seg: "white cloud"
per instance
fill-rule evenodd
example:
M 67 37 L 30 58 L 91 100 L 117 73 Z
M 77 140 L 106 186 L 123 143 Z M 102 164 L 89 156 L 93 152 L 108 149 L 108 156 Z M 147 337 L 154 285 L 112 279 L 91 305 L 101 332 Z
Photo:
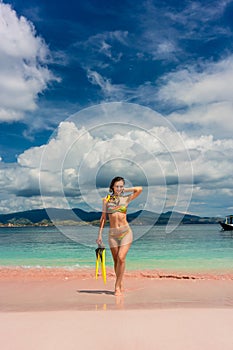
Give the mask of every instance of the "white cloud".
M 133 90 L 131 90 L 124 85 L 122 84 L 113 84 L 110 79 L 106 78 L 96 71 L 90 70 L 90 68 L 87 72 L 87 77 L 92 84 L 100 87 L 101 91 L 104 101 L 114 101 L 119 100 L 117 101 L 127 100 L 132 93 L 132 95 L 134 94 Z
M 91 69 L 93 70 L 97 68 L 106 68 L 111 64 L 119 62 L 122 58 L 123 54 L 121 49 L 128 46 L 128 31 L 115 30 L 117 31 L 111 31 L 99 33 L 89 37 L 86 41 L 76 43 L 73 45 L 79 49 L 79 61 L 81 61 L 80 53 L 83 52 L 85 60 L 82 62 L 82 66 L 86 69 Z
M 185 129 L 190 125 L 197 126 L 196 133 L 209 133 L 219 138 L 232 137 L 233 127 L 232 123 L 233 107 L 233 103 L 229 102 L 215 103 L 189 108 L 183 112 L 174 112 L 169 115 L 170 120 L 174 123 L 177 127 Z M 195 133 L 195 127 L 193 132 Z M 192 131 L 190 129 L 190 134 Z
M 170 73 L 164 77 L 164 86 L 161 87 L 158 96 L 161 100 L 170 101 L 182 106 L 196 104 L 206 104 L 227 101 L 232 102 L 233 90 L 233 55 L 216 63 L 210 63 L 208 62 L 200 67 L 196 67 L 191 66 L 184 70 L 179 70 L 174 73 Z
M 24 16 L 18 17 L 15 11 L 8 4 L 0 3 L 0 35 L 1 39 L 0 52 L 0 59 L 1 63 L 0 68 L 0 121 L 15 121 L 24 119 L 26 111 L 35 111 L 37 105 L 36 101 L 39 93 L 46 89 L 49 82 L 56 79 L 46 66 L 49 54 L 49 50 L 43 39 L 37 35 L 34 26 Z
M 125 102 L 136 101 L 144 105 L 149 105 L 155 108 L 163 107 L 167 110 L 172 111 L 168 116 L 169 120 L 173 122 L 179 130 L 188 130 L 189 133 L 195 132 L 199 134 L 211 134 L 218 138 L 232 137 L 233 127 L 232 119 L 233 111 L 233 57 L 232 55 L 215 62 L 205 62 L 198 65 L 189 65 L 184 69 L 180 69 L 163 77 L 157 85 L 153 82 L 147 82 L 134 88 L 130 88 L 123 84 L 113 84 L 111 80 L 103 76 L 96 71 L 88 70 L 88 79 L 93 84 L 99 86 L 103 101 L 127 101 Z
M 214 63 L 205 63 L 198 67 L 191 66 L 186 69 L 179 70 L 173 73 L 170 73 L 164 77 L 163 82 L 157 95 L 159 100 L 168 105 L 172 106 L 175 111 L 169 115 L 170 120 L 180 127 L 183 125 L 185 129 L 187 124 L 193 125 L 197 125 L 199 129 L 203 133 L 211 133 L 216 137 L 231 137 L 233 129 L 232 119 L 233 111 L 233 55 Z
M 195 38 L 195 40 L 207 41 L 219 37 L 227 37 L 232 36 L 231 29 L 221 24 L 219 20 L 223 15 L 226 10 L 228 5 L 233 1 L 231 0 L 213 0 L 207 3 L 203 3 L 202 1 L 188 1 L 185 5 L 182 10 L 174 11 L 167 10 L 165 15 L 173 24 L 181 26 L 182 29 L 179 34 L 179 39 L 191 39 Z
M 158 44 L 157 52 L 159 56 L 165 54 L 163 55 L 168 55 L 168 54 L 173 52 L 177 49 L 175 48 L 173 43 L 168 41 L 165 41 Z
M 212 0 L 207 2 L 199 1 L 183 1 L 181 5 L 173 5 L 164 1 L 159 3 L 159 7 L 156 2 L 149 0 L 136 5 L 135 10 L 129 13 L 129 17 L 137 23 L 137 36 L 131 38 L 130 44 L 133 49 L 137 48 L 139 52 L 138 57 L 146 59 L 149 57 L 155 60 L 167 60 L 175 62 L 181 61 L 184 62 L 184 57 L 188 59 L 195 54 L 189 50 L 195 42 L 207 43 L 211 40 L 222 38 L 232 38 L 232 32 L 230 28 L 222 18 L 232 0 Z
M 143 130 L 139 126 L 131 124 L 124 125 L 119 118 L 120 125 L 104 124 L 91 128 L 76 125 L 71 121 L 61 122 L 57 132 L 46 145 L 30 148 L 18 157 L 18 163 L 7 165 L 1 162 L 0 173 L 1 192 L 5 209 L 11 211 L 19 204 L 19 208 L 28 208 L 31 198 L 31 208 L 41 207 L 40 190 L 42 191 L 45 206 L 66 207 L 87 204 L 94 209 L 101 210 L 101 200 L 112 177 L 118 174 L 122 175 L 133 184 L 141 184 L 150 191 L 147 197 L 146 189 L 141 199 L 147 210 L 162 211 L 173 208 L 179 191 L 179 199 L 175 210 L 187 211 L 187 199 L 193 186 L 190 171 L 190 162 L 192 162 L 194 179 L 194 193 L 190 208 L 195 213 L 202 215 L 214 215 L 221 214 L 225 207 L 221 201 L 222 209 L 213 201 L 214 196 L 225 200 L 229 208 L 233 189 L 232 173 L 233 169 L 233 161 L 231 155 L 233 147 L 233 140 L 217 139 L 210 135 L 191 137 L 186 133 L 179 133 L 174 129 L 159 125 Z M 90 108 L 87 111 L 87 121 L 95 111 Z M 154 116 L 147 110 L 148 118 Z M 138 116 L 139 110 L 135 109 L 134 113 Z M 145 114 L 140 114 L 140 118 L 145 118 Z M 191 157 L 186 156 L 186 149 Z
M 179 13 L 169 13 L 169 17 L 173 19 L 175 21 L 182 24 L 186 25 L 190 25 L 190 22 L 194 21 L 203 23 L 212 21 L 217 19 L 221 17 L 225 10 L 228 4 L 232 2 L 232 0 L 214 0 L 208 4 L 204 4 L 200 1 L 196 1 L 188 2 L 187 6 L 182 10 L 184 11 L 179 11 Z
M 18 157 L 18 162 L 20 166 L 28 168 L 37 169 L 41 168 L 43 171 L 47 171 L 55 173 L 61 171 L 62 167 L 62 163 L 66 158 L 66 166 L 70 166 L 69 165 L 71 161 L 72 166 L 75 158 L 75 164 L 81 161 L 85 153 L 85 149 L 89 147 L 87 146 L 92 143 L 92 136 L 83 128 L 78 129 L 72 122 L 61 122 L 56 133 L 53 138 L 50 139 L 47 145 L 43 145 L 39 147 L 34 147 L 27 150 Z M 43 164 L 40 163 L 43 156 Z M 77 148 L 76 143 L 79 143 Z

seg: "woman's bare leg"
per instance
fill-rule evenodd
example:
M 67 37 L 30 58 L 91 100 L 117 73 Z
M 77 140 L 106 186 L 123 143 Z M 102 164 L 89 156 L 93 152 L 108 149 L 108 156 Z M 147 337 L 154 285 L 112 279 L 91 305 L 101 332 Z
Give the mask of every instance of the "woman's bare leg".
M 126 256 L 131 245 L 131 243 L 129 243 L 119 247 L 117 258 L 116 267 L 116 271 L 115 269 L 116 274 L 115 293 L 116 296 L 121 295 L 121 289 L 123 277 L 125 269 L 125 262 Z
M 119 246 L 115 247 L 112 247 L 110 248 L 112 255 L 114 263 L 114 270 L 117 277 L 117 272 L 116 274 L 117 268 L 118 256 Z M 120 289 L 122 290 L 122 285 L 121 283 Z
M 115 246 L 110 248 L 114 262 L 114 269 L 116 275 L 116 271 L 118 256 L 119 246 Z
M 114 270 L 116 275 L 117 268 L 118 256 L 119 246 L 110 248 L 111 250 L 111 251 L 114 263 Z M 123 289 L 123 284 L 122 282 L 120 288 L 122 292 Z

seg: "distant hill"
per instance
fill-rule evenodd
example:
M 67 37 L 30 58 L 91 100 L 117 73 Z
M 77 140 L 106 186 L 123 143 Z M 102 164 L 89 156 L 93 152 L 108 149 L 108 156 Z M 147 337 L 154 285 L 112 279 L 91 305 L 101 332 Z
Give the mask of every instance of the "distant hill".
M 0 224 L 5 225 L 10 224 L 20 226 L 41 224 L 42 225 L 46 225 L 54 223 L 67 224 L 79 224 L 83 222 L 98 224 L 101 214 L 100 212 L 91 211 L 90 213 L 78 208 L 68 209 L 47 208 L 49 209 L 41 209 L 5 214 L 0 214 Z M 182 224 L 214 224 L 219 222 L 219 218 L 209 217 L 201 217 L 193 215 L 174 212 L 169 211 L 165 213 L 159 214 L 153 212 L 140 210 L 134 213 L 127 214 L 127 218 L 129 222 L 132 222 L 137 225 L 150 225 L 157 224 L 155 225 L 167 224 L 172 215 L 174 224 L 178 221 Z

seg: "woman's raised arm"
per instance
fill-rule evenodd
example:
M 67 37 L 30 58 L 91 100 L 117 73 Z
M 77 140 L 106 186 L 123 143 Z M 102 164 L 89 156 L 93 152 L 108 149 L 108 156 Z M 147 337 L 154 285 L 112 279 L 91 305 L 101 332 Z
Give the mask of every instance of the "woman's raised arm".
M 135 186 L 137 187 L 125 188 L 124 187 L 124 192 L 133 192 L 129 197 L 129 201 L 132 201 L 133 200 L 140 195 L 142 191 L 142 187 L 140 186 Z

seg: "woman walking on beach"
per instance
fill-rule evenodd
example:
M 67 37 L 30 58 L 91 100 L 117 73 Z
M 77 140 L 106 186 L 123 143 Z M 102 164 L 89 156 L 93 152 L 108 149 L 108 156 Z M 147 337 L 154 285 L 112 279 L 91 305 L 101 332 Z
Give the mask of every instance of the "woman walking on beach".
M 115 295 L 118 296 L 122 294 L 122 282 L 125 269 L 125 260 L 133 239 L 133 235 L 130 227 L 127 221 L 126 214 L 128 204 L 138 196 L 139 196 L 142 191 L 142 187 L 124 188 L 125 180 L 121 177 L 116 177 L 112 179 L 110 186 L 110 195 L 103 199 L 103 204 L 102 215 L 100 219 L 100 224 L 98 236 L 96 242 L 98 245 L 102 245 L 102 233 L 108 214 L 110 227 L 109 234 L 109 239 L 108 239 L 110 248 L 114 262 L 114 268 L 116 276 L 115 291 Z M 131 192 L 131 194 L 125 195 L 123 194 L 127 192 Z

